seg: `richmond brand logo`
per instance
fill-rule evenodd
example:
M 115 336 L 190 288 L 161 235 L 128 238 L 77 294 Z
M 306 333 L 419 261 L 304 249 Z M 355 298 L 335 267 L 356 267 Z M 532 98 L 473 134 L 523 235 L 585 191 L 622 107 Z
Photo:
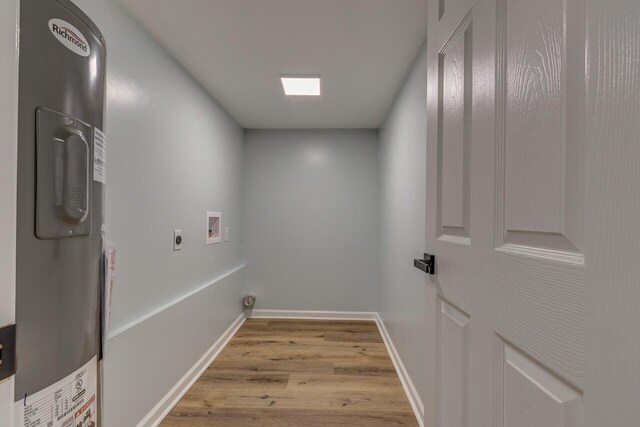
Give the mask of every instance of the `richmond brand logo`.
M 86 57 L 90 55 L 90 47 L 87 40 L 79 30 L 67 22 L 59 19 L 51 19 L 49 22 L 49 28 L 53 35 L 66 47 L 73 52 L 81 56 Z

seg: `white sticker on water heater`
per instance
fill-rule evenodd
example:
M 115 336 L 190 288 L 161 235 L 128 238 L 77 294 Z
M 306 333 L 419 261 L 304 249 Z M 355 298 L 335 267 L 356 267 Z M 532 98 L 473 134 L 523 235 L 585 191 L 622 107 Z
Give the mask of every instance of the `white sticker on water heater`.
M 75 427 L 79 426 L 93 427 L 97 426 L 97 356 L 73 373 L 54 384 L 34 394 L 25 396 L 15 403 L 15 427 L 25 427 L 43 426 L 50 427 Z
M 94 151 L 93 180 L 97 182 L 101 182 L 102 184 L 106 184 L 106 145 L 107 143 L 106 136 L 99 128 L 94 128 Z
M 105 279 L 104 302 L 103 335 L 104 339 L 103 346 L 106 346 L 106 342 L 108 337 L 110 324 L 113 289 L 115 279 L 116 259 L 116 245 L 112 242 L 106 242 L 105 246 L 106 246 L 104 253 L 105 263 L 104 267 L 105 269 L 104 274 Z
M 90 55 L 91 51 L 88 41 L 78 29 L 66 21 L 59 19 L 51 19 L 48 24 L 51 32 L 59 42 L 73 52 L 80 56 L 87 57 Z

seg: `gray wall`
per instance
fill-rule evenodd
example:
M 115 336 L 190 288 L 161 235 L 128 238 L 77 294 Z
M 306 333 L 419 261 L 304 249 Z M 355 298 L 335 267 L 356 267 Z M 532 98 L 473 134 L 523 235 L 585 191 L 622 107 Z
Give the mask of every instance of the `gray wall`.
M 256 291 L 258 298 L 257 309 L 375 311 L 376 305 L 378 238 L 378 132 L 370 130 L 342 131 L 312 130 L 246 131 L 245 141 L 244 218 L 247 291 Z
M 91 16 L 105 34 L 108 50 L 108 74 L 106 130 L 108 141 L 107 163 L 106 220 L 109 240 L 117 242 L 117 275 L 114 293 L 110 340 L 107 344 L 105 367 L 105 419 L 107 427 L 134 426 L 171 389 L 228 327 L 241 311 L 239 300 L 242 283 L 242 268 L 222 280 L 216 279 L 242 266 L 241 199 L 243 151 L 243 131 L 211 97 L 133 21 L 116 0 L 77 0 L 77 4 Z M 205 247 L 206 210 L 223 212 L 223 226 L 230 227 L 231 241 Z M 174 252 L 172 248 L 173 229 L 182 229 L 185 238 L 182 251 Z
M 425 43 L 380 131 L 380 292 L 380 303 L 379 310 L 386 327 L 423 402 L 432 402 L 434 397 L 428 384 L 431 379 L 427 378 L 429 363 L 433 363 L 432 351 L 433 324 L 427 316 L 433 316 L 431 305 L 433 290 L 425 287 L 425 274 L 413 267 L 412 260 L 422 256 L 425 248 L 426 148 L 426 102 L 427 68 Z
M 0 327 L 15 321 L 15 278 L 16 214 L 17 164 L 18 80 L 18 53 L 16 48 L 18 4 L 17 0 L 1 1 L 0 8 L 0 94 L 0 112 L 0 179 Z
M 17 132 L 18 114 L 17 110 L 18 90 L 18 53 L 16 48 L 18 0 L 2 0 L 0 4 L 0 95 L 0 144 L 0 326 L 15 322 L 15 286 L 16 210 Z M 0 427 L 13 425 L 14 378 L 0 383 Z

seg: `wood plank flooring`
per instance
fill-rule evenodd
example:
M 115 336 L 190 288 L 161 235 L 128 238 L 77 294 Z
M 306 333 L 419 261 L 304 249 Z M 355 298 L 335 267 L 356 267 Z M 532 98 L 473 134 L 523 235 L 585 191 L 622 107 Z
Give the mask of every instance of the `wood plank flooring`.
M 414 426 L 418 425 L 375 323 L 367 321 L 345 321 L 248 319 L 216 359 L 160 425 L 166 427 L 189 426 L 381 426 Z

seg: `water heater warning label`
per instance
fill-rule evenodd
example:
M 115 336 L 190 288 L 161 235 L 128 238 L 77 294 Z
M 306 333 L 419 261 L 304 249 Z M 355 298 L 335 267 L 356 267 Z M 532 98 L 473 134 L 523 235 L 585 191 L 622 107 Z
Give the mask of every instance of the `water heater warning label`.
M 94 357 L 91 361 L 70 375 L 51 386 L 32 395 L 28 395 L 19 401 L 15 403 L 15 427 L 93 427 L 97 426 L 97 357 Z
M 94 159 L 93 176 L 93 180 L 97 182 L 101 182 L 102 184 L 106 184 L 106 136 L 99 128 L 94 128 Z

